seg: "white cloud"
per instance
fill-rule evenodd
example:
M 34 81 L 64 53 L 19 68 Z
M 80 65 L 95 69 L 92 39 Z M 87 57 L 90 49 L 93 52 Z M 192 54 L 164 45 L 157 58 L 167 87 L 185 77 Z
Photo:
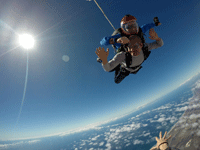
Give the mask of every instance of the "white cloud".
M 162 122 L 165 121 L 165 118 L 160 118 L 156 121 L 158 122 Z
M 166 116 L 162 114 L 159 116 L 163 116 L 158 119 L 159 120 L 154 120 L 151 118 L 146 120 L 149 121 L 152 123 L 154 122 L 158 122 L 162 123 L 163 126 L 168 124 L 167 123 L 166 121 L 170 121 L 170 123 L 173 123 L 178 120 L 177 118 L 173 116 L 171 117 L 165 118 L 164 116 Z M 160 127 L 157 127 L 158 130 Z M 158 116 L 154 117 L 154 118 L 158 118 L 156 117 Z
M 193 119 L 200 118 L 200 114 L 193 114 L 189 116 L 189 119 Z
M 170 121 L 170 123 L 173 123 L 178 120 L 177 118 L 173 116 L 174 117 L 168 118 Z
M 185 103 L 175 105 L 175 107 L 186 105 L 190 104 L 189 103 L 188 100 L 187 102 L 183 102 Z
M 195 122 L 195 123 L 192 124 L 192 127 L 195 128 L 199 126 L 199 124 Z
M 184 111 L 188 109 L 188 106 L 184 106 L 186 107 L 176 108 L 175 112 L 176 111 Z
M 132 117 L 131 120 L 132 120 L 136 117 Z
M 27 142 L 29 143 L 30 144 L 31 144 L 41 141 L 39 140 L 32 140 Z
M 29 141 L 23 141 L 17 142 L 10 144 L 0 144 L 0 148 L 7 148 L 12 147 L 17 145 L 28 144 L 33 144 L 38 142 L 41 140 L 31 140 Z
M 148 126 L 148 124 L 142 124 L 143 128 L 144 127 Z
M 127 139 L 124 139 L 125 144 L 126 143 L 127 143 L 131 142 Z
M 89 145 L 93 145 L 93 142 L 90 142 Z
M 140 144 L 144 144 L 144 142 L 140 140 L 134 140 L 133 144 L 135 145 Z
M 163 126 L 160 126 L 156 127 L 156 129 L 161 129 L 162 127 Z
M 187 122 L 186 124 L 182 124 L 181 126 L 182 128 L 186 128 L 190 126 Z
M 99 146 L 103 146 L 104 144 L 104 142 L 99 143 Z
M 167 116 L 164 114 L 160 114 L 160 116 L 161 118 Z
M 118 147 L 115 148 L 117 149 L 122 149 L 122 147 L 120 146 Z
M 199 135 L 200 137 L 200 130 L 196 133 L 198 137 Z
M 127 147 L 131 145 L 131 143 L 129 143 L 124 146 Z
M 146 111 L 136 116 L 136 119 L 137 118 L 141 116 L 151 112 L 152 111 L 147 110 L 149 111 Z M 132 121 L 135 117 L 132 117 L 131 119 Z
M 135 117 L 140 117 L 142 115 L 140 114 Z
M 107 149 L 105 150 L 111 150 L 111 144 L 109 143 L 106 144 Z
M 169 103 L 165 105 L 152 110 L 153 111 L 162 110 L 172 108 L 170 107 L 174 105 Z
M 92 142 L 93 141 L 97 140 L 98 137 L 100 137 L 100 135 L 95 136 L 97 137 L 92 138 Z
M 117 140 L 115 140 L 114 143 L 118 144 L 120 142 Z
M 149 133 L 144 134 L 145 137 L 151 134 Z
M 77 133 L 85 131 L 92 129 L 99 130 L 103 128 L 104 127 L 98 127 L 101 125 L 114 121 L 124 117 L 128 115 L 126 114 L 119 117 L 116 117 L 109 120 L 104 121 L 92 124 L 86 125 L 88 126 L 78 128 L 65 132 L 58 134 L 57 135 L 61 136 L 65 136 L 75 133 Z M 107 126 L 108 129 L 110 126 Z

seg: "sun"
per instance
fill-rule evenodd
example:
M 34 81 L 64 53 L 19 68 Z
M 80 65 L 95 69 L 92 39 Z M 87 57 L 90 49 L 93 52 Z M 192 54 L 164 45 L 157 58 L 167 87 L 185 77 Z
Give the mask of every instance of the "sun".
M 19 38 L 19 42 L 22 47 L 28 50 L 29 49 L 33 48 L 35 42 L 34 39 L 31 35 L 27 34 L 22 34 L 24 35 L 20 35 Z

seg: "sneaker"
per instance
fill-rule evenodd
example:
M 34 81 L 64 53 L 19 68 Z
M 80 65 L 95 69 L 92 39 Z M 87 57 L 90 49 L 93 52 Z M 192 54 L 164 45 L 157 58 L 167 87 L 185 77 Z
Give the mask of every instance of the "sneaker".
M 102 63 L 102 61 L 98 56 L 97 61 L 97 62 Z

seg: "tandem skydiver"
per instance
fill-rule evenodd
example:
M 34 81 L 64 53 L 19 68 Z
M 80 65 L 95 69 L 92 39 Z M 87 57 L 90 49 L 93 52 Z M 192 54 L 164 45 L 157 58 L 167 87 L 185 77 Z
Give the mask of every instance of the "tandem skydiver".
M 157 33 L 155 32 L 153 28 L 149 30 L 150 39 L 153 40 L 157 40 L 151 43 L 143 43 L 141 38 L 140 37 L 136 35 L 132 35 L 129 37 L 129 41 L 126 45 L 128 46 L 123 45 L 124 47 L 122 48 L 126 51 L 121 51 L 116 54 L 108 63 L 107 58 L 109 54 L 109 50 L 107 47 L 107 51 L 100 47 L 96 49 L 95 53 L 102 61 L 102 65 L 104 70 L 108 72 L 111 72 L 115 70 L 115 83 L 120 83 L 124 78 L 130 74 L 130 73 L 135 74 L 142 68 L 141 64 L 146 60 L 149 55 L 151 50 L 154 49 L 161 47 L 164 44 L 162 39 L 158 37 Z M 121 39 L 125 38 L 126 37 L 121 37 Z
M 121 28 L 116 29 L 113 33 L 112 36 L 106 37 L 103 38 L 100 42 L 100 43 L 102 46 L 106 46 L 110 44 L 112 44 L 113 47 L 118 50 L 119 53 L 118 47 L 119 48 L 120 48 L 122 44 L 126 44 L 130 41 L 129 40 L 128 38 L 132 35 L 137 35 L 141 38 L 142 42 L 142 43 L 146 43 L 145 42 L 144 34 L 150 29 L 156 26 L 162 25 L 161 24 L 158 19 L 158 17 L 154 17 L 154 23 L 146 24 L 140 27 L 138 26 L 137 19 L 133 16 L 128 14 L 123 17 L 120 24 Z M 98 62 L 102 62 L 98 59 L 97 60 Z
M 132 35 L 137 35 L 141 40 L 143 44 L 142 50 L 144 55 L 144 60 L 146 60 L 150 53 L 150 51 L 148 51 L 148 47 L 146 46 L 145 48 L 145 44 L 144 33 L 150 29 L 150 28 L 161 25 L 161 24 L 158 19 L 158 17 L 154 17 L 154 23 L 152 23 L 144 25 L 140 28 L 137 23 L 136 20 L 137 20 L 134 16 L 128 15 L 126 15 L 122 18 L 121 23 L 121 28 L 118 29 L 113 32 L 112 36 L 103 38 L 100 43 L 102 45 L 107 45 L 112 44 L 113 48 L 116 49 L 117 49 L 117 53 L 121 52 L 122 51 L 126 52 L 127 50 L 128 43 L 130 43 L 130 41 L 128 38 Z M 116 81 L 116 77 L 118 76 L 120 77 L 121 66 L 117 66 L 117 67 L 110 71 L 110 72 L 115 71 L 115 82 L 118 83 L 122 81 Z M 135 74 L 142 68 L 140 64 L 140 68 L 136 71 L 131 73 Z M 97 61 L 101 63 L 102 61 L 98 56 Z M 128 58 L 130 59 L 130 55 Z

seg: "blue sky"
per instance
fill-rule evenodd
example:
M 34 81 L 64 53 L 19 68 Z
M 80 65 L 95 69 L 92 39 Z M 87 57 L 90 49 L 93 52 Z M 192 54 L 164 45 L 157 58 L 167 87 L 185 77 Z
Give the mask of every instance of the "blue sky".
M 9 0 L 1 3 L 0 10 L 0 30 L 1 34 L 0 49 L 0 62 L 1 66 L 0 83 L 0 111 L 0 139 L 4 140 L 48 135 L 70 130 L 90 124 L 107 120 L 134 110 L 139 106 L 150 102 L 171 91 L 177 87 L 199 71 L 200 67 L 199 35 L 199 13 L 200 4 L 197 0 L 189 1 L 160 1 L 156 0 L 150 1 L 135 1 L 127 0 L 125 3 L 119 0 L 112 1 L 97 1 L 115 27 L 119 28 L 121 18 L 126 14 L 130 14 L 135 16 L 140 26 L 147 23 L 152 23 L 155 16 L 158 16 L 162 25 L 154 29 L 164 41 L 164 46 L 158 49 L 153 50 L 149 58 L 144 62 L 143 67 L 137 74 L 128 76 L 124 81 L 119 84 L 114 84 L 114 73 L 105 72 L 100 64 L 95 61 L 97 57 L 95 53 L 96 48 L 100 46 L 100 40 L 105 36 L 112 35 L 113 29 L 105 18 L 102 13 L 93 1 L 79 1 L 73 0 L 60 1 L 48 0 L 45 2 L 18 0 L 19 1 Z M 28 52 L 29 57 L 28 74 L 28 79 L 25 98 L 17 128 L 16 124 L 19 113 L 23 95 L 25 82 L 27 59 L 27 51 L 20 47 L 13 49 L 18 46 L 17 40 L 18 34 L 28 33 L 34 36 L 36 41 L 34 48 Z M 112 47 L 108 46 L 110 49 L 109 60 L 114 56 Z M 70 56 L 68 62 L 61 60 L 64 55 Z M 148 39 L 147 42 L 153 42 Z

